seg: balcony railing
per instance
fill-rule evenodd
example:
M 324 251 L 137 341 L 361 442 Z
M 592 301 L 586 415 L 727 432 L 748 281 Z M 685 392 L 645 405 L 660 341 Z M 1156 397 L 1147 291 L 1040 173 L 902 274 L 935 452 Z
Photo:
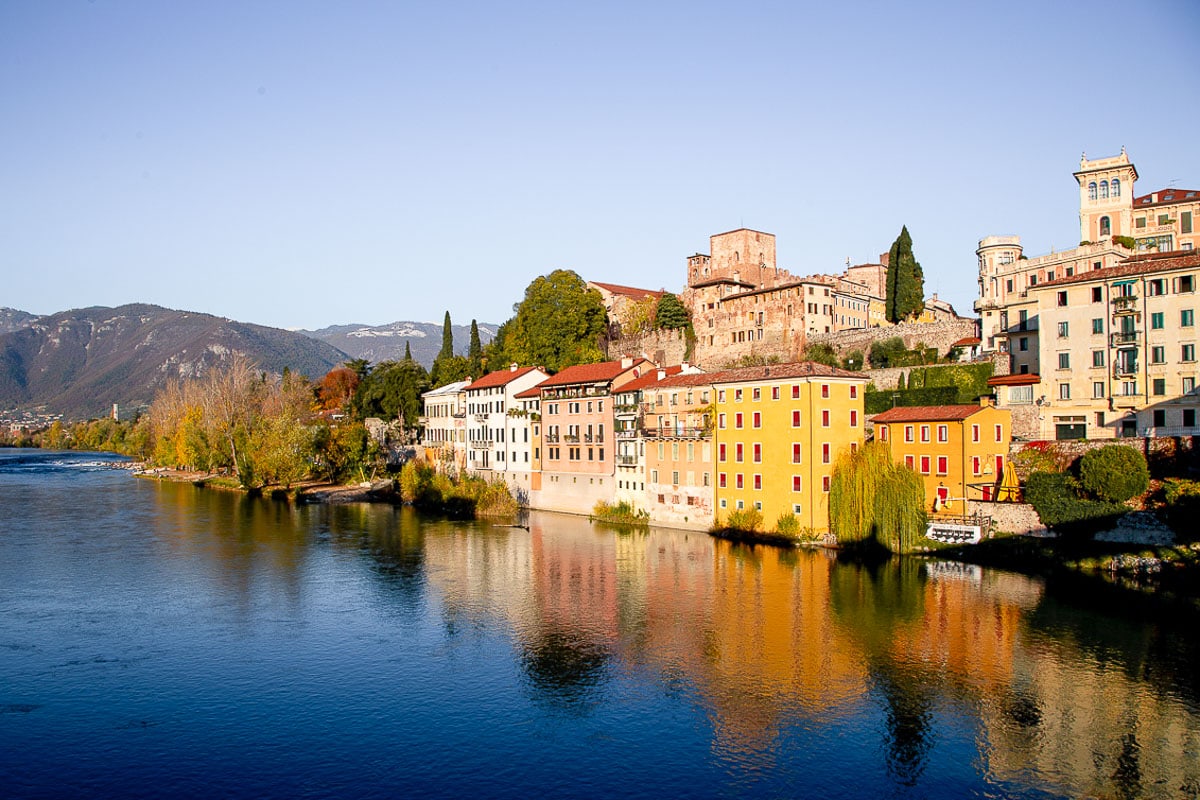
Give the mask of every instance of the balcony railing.
M 1112 346 L 1116 346 L 1136 343 L 1140 335 L 1139 331 L 1119 331 L 1111 334 L 1111 342 Z
M 493 446 L 494 442 L 490 440 L 473 440 L 468 443 L 468 448 L 475 450 L 484 450 L 489 449 Z
M 614 435 L 617 440 L 630 440 L 636 438 L 638 434 L 637 429 L 631 429 L 629 430 L 618 430 L 614 432 Z
M 579 443 L 580 439 L 579 435 L 566 434 L 562 437 L 564 442 L 569 443 Z
M 557 443 L 561 440 L 559 434 L 555 434 L 547 433 L 544 437 L 546 443 L 552 444 Z
M 627 403 L 623 404 L 617 404 L 613 407 L 616 414 L 621 415 L 636 413 L 639 408 L 639 404 L 635 403 Z
M 1113 308 L 1113 312 L 1117 314 L 1130 313 L 1137 310 L 1138 296 L 1119 296 L 1111 298 L 1111 303 Z
M 1140 371 L 1139 366 L 1136 362 L 1124 362 L 1124 363 L 1117 361 L 1113 367 L 1113 374 L 1114 378 L 1124 378 L 1138 375 Z
M 584 443 L 593 444 L 604 444 L 604 437 L 599 435 L 584 434 L 583 439 Z
M 694 439 L 706 438 L 705 428 L 701 427 L 693 427 L 677 426 L 675 427 L 653 428 L 644 428 L 643 433 L 646 438 L 671 438 Z
M 1120 409 L 1135 408 L 1143 403 L 1143 399 L 1141 395 L 1133 394 L 1135 395 L 1115 395 L 1111 398 L 1114 409 Z
M 616 458 L 616 462 L 618 466 L 636 466 L 638 462 L 638 457 L 633 455 L 618 455 Z

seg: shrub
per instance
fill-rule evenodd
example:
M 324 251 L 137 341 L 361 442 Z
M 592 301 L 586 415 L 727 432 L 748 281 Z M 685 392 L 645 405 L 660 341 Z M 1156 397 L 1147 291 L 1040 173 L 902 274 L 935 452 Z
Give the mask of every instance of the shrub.
M 1081 458 L 1080 473 L 1083 487 L 1099 499 L 1111 502 L 1123 502 L 1145 493 L 1149 484 L 1149 472 L 1144 456 L 1133 448 L 1123 445 L 1108 445 L 1088 452 Z
M 1162 485 L 1165 503 L 1165 517 L 1168 524 L 1178 533 L 1189 539 L 1196 538 L 1197 525 L 1196 521 L 1200 516 L 1200 481 L 1174 478 L 1164 480 Z
M 762 531 L 764 521 L 761 512 L 754 508 L 749 508 L 731 511 L 725 520 L 725 527 L 736 530 L 751 533 Z
M 1111 527 L 1116 518 L 1129 511 L 1123 504 L 1090 500 L 1078 496 L 1079 482 L 1067 473 L 1035 472 L 1027 478 L 1024 490 L 1024 497 L 1036 510 L 1043 524 L 1065 532 L 1093 532 Z
M 782 535 L 791 536 L 796 536 L 799 534 L 801 527 L 798 519 L 794 514 L 785 512 L 778 517 L 775 527 L 775 532 Z
M 649 513 L 645 510 L 639 509 L 630 502 L 623 500 L 613 504 L 600 500 L 594 505 L 591 519 L 612 524 L 625 525 L 644 525 L 649 523 Z

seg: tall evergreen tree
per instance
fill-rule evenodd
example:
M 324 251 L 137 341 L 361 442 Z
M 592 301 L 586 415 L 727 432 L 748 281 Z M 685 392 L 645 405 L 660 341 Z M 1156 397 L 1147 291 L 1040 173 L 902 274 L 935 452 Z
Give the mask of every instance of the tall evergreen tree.
M 434 360 L 430 371 L 431 385 L 437 387 L 449 382 L 445 380 L 444 376 L 448 363 L 454 358 L 453 347 L 453 333 L 450 313 L 447 309 L 444 318 L 441 349 Z
M 468 348 L 467 357 L 470 373 L 474 377 L 480 377 L 482 374 L 482 360 L 483 350 L 476 320 L 472 319 L 471 323 L 469 344 Z
M 405 344 L 405 348 L 404 361 L 412 361 L 412 358 L 410 344 L 407 340 Z
M 902 230 L 890 249 L 886 277 L 887 286 L 886 307 L 886 317 L 891 322 L 896 323 L 920 313 L 924 307 L 923 272 L 912 251 L 912 240 L 906 226 L 902 226 Z

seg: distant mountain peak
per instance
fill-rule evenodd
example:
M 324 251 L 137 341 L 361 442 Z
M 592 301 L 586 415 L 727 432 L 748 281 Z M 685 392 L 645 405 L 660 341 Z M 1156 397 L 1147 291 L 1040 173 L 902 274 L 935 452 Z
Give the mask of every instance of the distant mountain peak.
M 398 321 L 375 326 L 358 324 L 334 325 L 315 331 L 300 331 L 306 335 L 333 345 L 353 358 L 365 359 L 373 363 L 403 359 L 406 343 L 410 348 L 414 360 L 429 368 L 441 348 L 443 322 Z M 465 353 L 469 345 L 470 325 L 452 325 L 455 354 Z M 493 338 L 498 325 L 477 322 L 481 343 L 485 344 Z

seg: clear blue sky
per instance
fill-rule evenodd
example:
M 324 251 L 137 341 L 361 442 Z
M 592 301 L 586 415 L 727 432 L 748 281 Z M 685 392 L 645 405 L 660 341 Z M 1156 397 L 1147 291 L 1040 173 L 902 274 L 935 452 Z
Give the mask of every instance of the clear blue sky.
M 1095 158 L 1127 148 L 1142 175 L 1136 190 L 1200 186 L 1200 70 L 1195 65 L 1200 5 L 1192 0 L 1109 2 L 578 3 L 60 2 L 6 0 L 0 7 L 0 304 L 37 313 L 140 301 L 284 327 L 407 319 L 503 322 L 531 279 L 556 268 L 570 268 L 589 279 L 680 290 L 687 254 L 707 251 L 709 234 L 743 226 L 776 233 L 780 265 L 796 273 L 838 272 L 846 261 L 874 261 L 907 223 L 928 287 L 968 313 L 976 291 L 974 249 L 984 234 L 1019 233 L 1030 256 L 1078 243 L 1077 190 L 1071 175 L 1083 150 Z

